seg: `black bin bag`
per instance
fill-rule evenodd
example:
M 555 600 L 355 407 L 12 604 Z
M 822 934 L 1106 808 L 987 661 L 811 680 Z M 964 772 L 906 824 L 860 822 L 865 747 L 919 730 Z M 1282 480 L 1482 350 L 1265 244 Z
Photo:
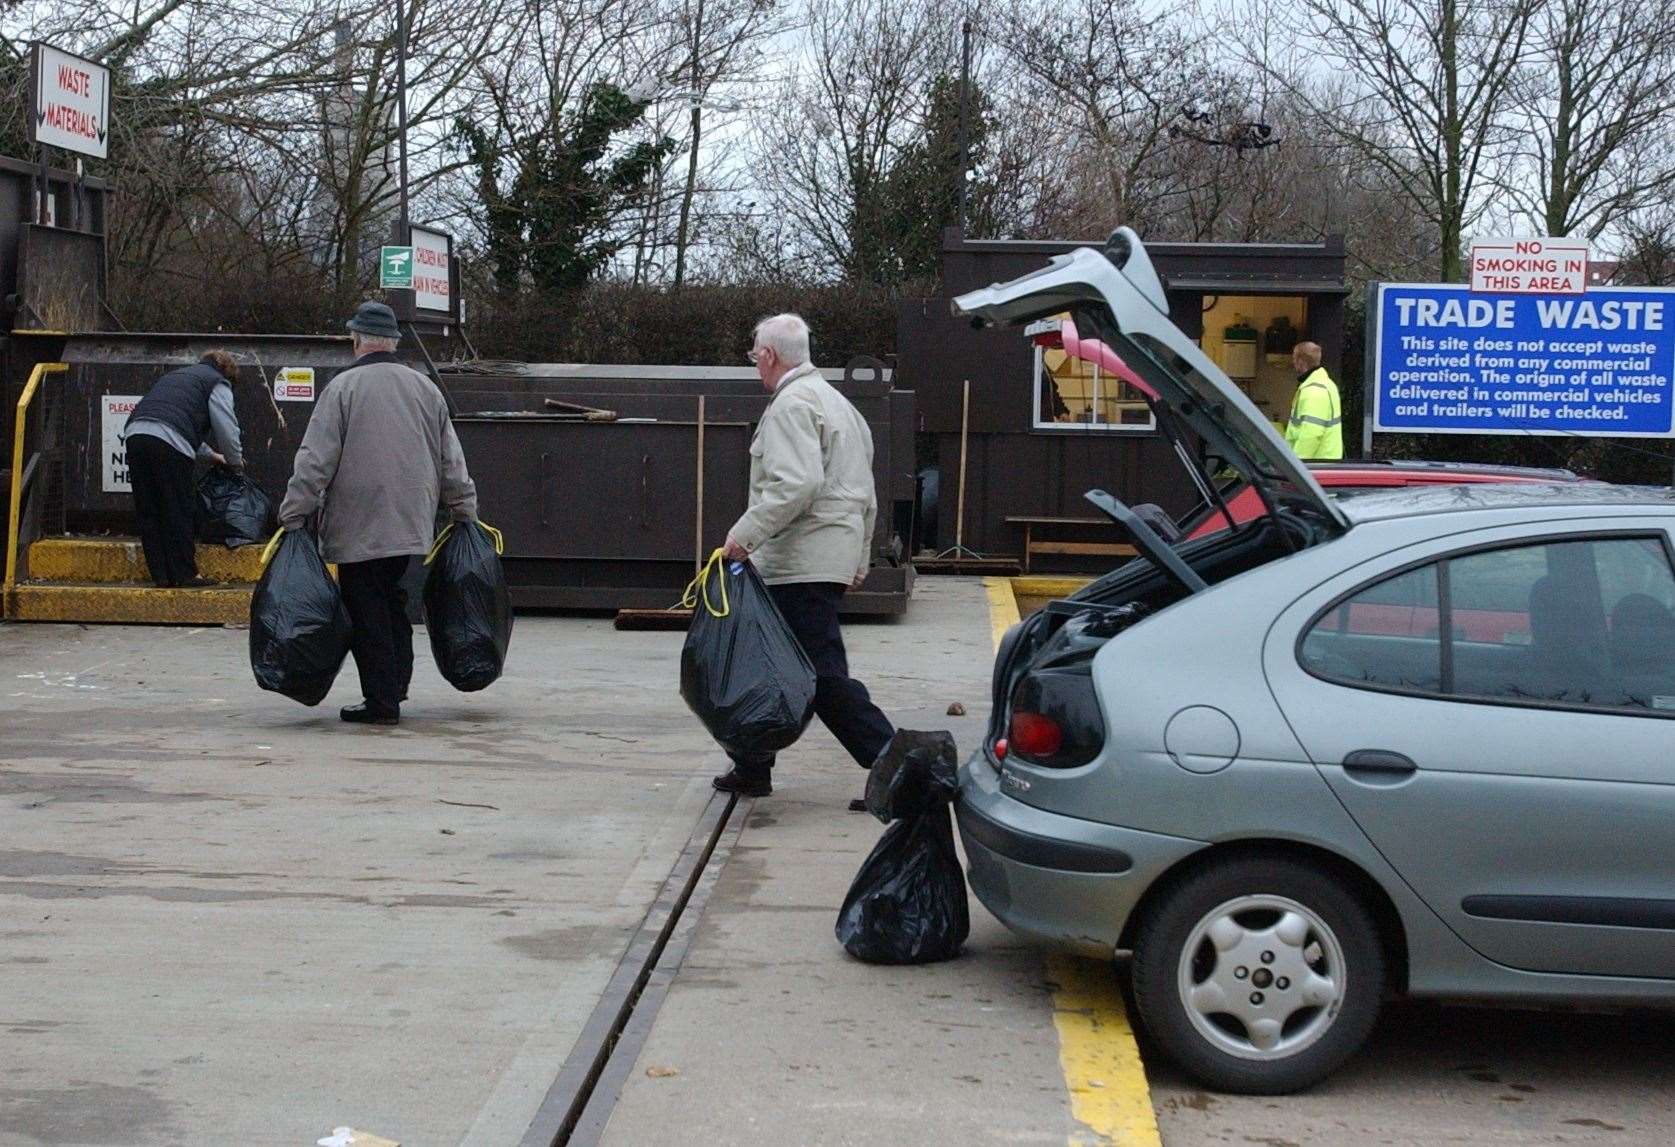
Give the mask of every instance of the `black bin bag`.
M 273 513 L 273 502 L 245 472 L 215 464 L 197 481 L 197 540 L 232 548 L 262 543 L 270 536 Z
M 501 561 L 502 540 L 499 532 L 477 521 L 454 523 L 443 530 L 426 561 L 428 569 L 423 594 L 428 635 L 435 662 L 442 676 L 458 690 L 469 692 L 484 689 L 502 674 L 513 625 L 512 605 Z
M 277 692 L 310 706 L 318 704 L 328 694 L 351 645 L 351 622 L 337 586 L 320 555 L 314 535 L 309 530 L 283 531 L 271 541 L 264 570 L 252 597 L 249 630 L 250 659 L 256 682 L 262 689 Z
M 684 604 L 694 609 L 681 656 L 681 697 L 726 752 L 745 757 L 775 753 L 796 742 L 812 718 L 816 679 L 812 665 L 756 572 L 748 563 L 726 562 L 718 549 L 688 589 Z
M 899 730 L 870 770 L 865 801 L 871 813 L 890 824 L 858 872 L 840 910 L 835 929 L 837 939 L 852 956 L 870 963 L 895 964 L 931 963 L 956 957 L 970 933 L 966 884 L 955 847 L 949 805 L 958 792 L 956 749 L 950 733 Z

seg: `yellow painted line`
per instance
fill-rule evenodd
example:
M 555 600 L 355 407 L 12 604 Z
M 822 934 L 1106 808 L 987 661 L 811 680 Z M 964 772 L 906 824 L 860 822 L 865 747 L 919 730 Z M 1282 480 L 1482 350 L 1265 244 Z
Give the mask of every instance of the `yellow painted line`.
M 1048 957 L 1048 973 L 1053 986 L 1054 1023 L 1060 1040 L 1060 1062 L 1070 1099 L 1072 1116 L 1082 1126 L 1068 1137 L 1070 1147 L 1161 1147 L 1161 1139 L 1140 1054 L 1111 967 L 1102 962 L 1057 955 Z M 1020 619 L 1011 580 L 993 577 L 985 579 L 993 640 L 997 645 L 1006 631 Z
M 1016 597 L 1007 578 L 990 577 L 983 579 L 988 599 L 993 644 L 997 647 L 1008 629 L 1020 620 Z
M 1069 596 L 1086 587 L 1093 580 L 1089 578 L 1023 576 L 1010 579 L 1014 593 L 1019 596 L 1060 598 Z
M 1070 1096 L 1072 1115 L 1083 1127 L 1068 1138 L 1072 1147 L 1115 1145 L 1122 1147 L 1161 1147 L 1161 1139 L 1140 1053 L 1110 966 L 1106 963 L 1060 955 L 1048 956 L 1048 969 L 1054 991 L 1054 1021 L 1060 1041 L 1060 1062 Z

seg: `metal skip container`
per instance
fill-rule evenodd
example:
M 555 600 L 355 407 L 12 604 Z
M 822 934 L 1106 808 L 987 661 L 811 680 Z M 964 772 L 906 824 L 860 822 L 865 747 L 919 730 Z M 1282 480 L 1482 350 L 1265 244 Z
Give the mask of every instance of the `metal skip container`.
M 675 604 L 696 563 L 721 542 L 748 499 L 749 443 L 769 398 L 752 372 L 724 368 L 444 363 L 437 376 L 455 411 L 455 425 L 479 492 L 481 517 L 505 532 L 505 565 L 515 606 L 541 608 L 662 608 Z M 227 348 L 241 365 L 236 397 L 250 474 L 276 501 L 281 497 L 315 403 L 336 376 L 353 365 L 346 337 L 117 332 L 14 337 L 12 374 L 36 358 L 58 357 L 70 370 L 54 382 L 53 405 L 62 429 L 48 464 L 48 498 L 41 524 L 45 533 L 132 534 L 135 530 L 121 433 L 132 405 L 164 371 L 194 362 L 211 347 Z M 913 577 L 892 540 L 893 513 L 912 502 L 912 394 L 892 389 L 887 371 L 877 367 L 870 377 L 826 371 L 866 418 L 873 433 L 879 510 L 871 577 L 845 600 L 845 613 L 889 613 L 905 611 Z
M 727 368 L 508 364 L 494 373 L 463 373 L 444 365 L 441 375 L 459 410 L 454 422 L 479 489 L 480 512 L 506 533 L 505 567 L 516 605 L 570 608 L 661 608 L 673 605 L 695 570 L 745 507 L 748 495 L 750 440 L 770 398 L 752 372 Z M 824 372 L 868 420 L 874 440 L 874 474 L 880 509 L 870 549 L 874 568 L 864 587 L 845 596 L 845 613 L 901 613 L 906 607 L 913 576 L 892 536 L 893 509 L 912 499 L 912 395 L 892 388 L 887 370 L 875 366 L 868 377 L 836 369 Z

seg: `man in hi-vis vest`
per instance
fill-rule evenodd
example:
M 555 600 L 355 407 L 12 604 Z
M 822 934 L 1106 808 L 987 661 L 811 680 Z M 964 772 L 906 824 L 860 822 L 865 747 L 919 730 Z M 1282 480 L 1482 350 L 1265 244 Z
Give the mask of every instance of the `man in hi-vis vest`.
M 1313 342 L 1299 342 L 1294 348 L 1292 362 L 1299 381 L 1286 430 L 1286 439 L 1298 456 L 1305 460 L 1341 460 L 1344 456 L 1342 429 L 1342 409 L 1338 387 L 1323 367 L 1321 346 Z

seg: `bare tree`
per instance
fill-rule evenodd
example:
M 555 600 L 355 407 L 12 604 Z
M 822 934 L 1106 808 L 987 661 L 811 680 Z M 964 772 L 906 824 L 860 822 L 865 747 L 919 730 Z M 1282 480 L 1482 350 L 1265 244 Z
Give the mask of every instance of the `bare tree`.
M 689 109 L 690 123 L 686 144 L 686 175 L 679 203 L 672 287 L 679 289 L 685 277 L 694 202 L 698 187 L 705 106 L 719 87 L 736 78 L 735 69 L 751 57 L 764 39 L 784 32 L 784 22 L 764 0 L 681 0 L 678 18 L 688 56 L 678 74 Z
M 1597 240 L 1618 222 L 1647 205 L 1666 200 L 1675 183 L 1675 23 L 1660 6 L 1628 0 L 1542 0 L 1532 23 L 1530 64 L 1516 94 L 1513 119 L 1524 142 L 1519 170 L 1502 187 L 1547 236 L 1579 234 Z
M 1461 278 L 1463 236 L 1487 205 L 1486 189 L 1502 177 L 1511 157 L 1512 137 L 1505 117 L 1515 80 L 1527 57 L 1531 15 L 1539 0 L 1294 0 L 1308 27 L 1291 61 L 1270 66 L 1273 77 L 1317 113 L 1319 125 L 1343 145 L 1355 162 L 1375 165 L 1434 226 L 1437 266 L 1445 282 Z
M 756 142 L 757 153 L 773 165 L 760 191 L 773 208 L 796 223 L 797 247 L 782 253 L 786 260 L 809 258 L 852 279 L 878 280 L 889 277 L 884 215 L 889 210 L 883 188 L 895 157 L 917 131 L 930 78 L 948 71 L 958 51 L 958 15 L 941 0 L 807 0 L 803 59 L 785 85 L 785 97 L 760 117 Z
M 1067 175 L 1049 193 L 1060 202 L 1049 212 L 1089 232 L 1103 232 L 1123 223 L 1154 231 L 1165 221 L 1180 190 L 1165 158 L 1172 143 L 1169 128 L 1180 121 L 1182 109 L 1213 98 L 1219 83 L 1205 49 L 1205 37 L 1173 11 L 1137 0 L 1013 0 L 1001 14 L 983 25 L 1023 76 L 1021 97 L 1028 102 L 1038 131 L 1055 142 Z
M 1652 286 L 1675 286 L 1675 206 L 1664 204 L 1655 209 L 1648 210 L 1625 222 L 1616 279 L 1621 284 Z
M 40 38 L 89 55 L 113 68 L 112 154 L 93 168 L 115 183 L 112 244 L 116 264 L 137 282 L 147 282 L 166 262 L 184 272 L 216 265 L 205 244 L 235 235 L 259 240 L 266 254 L 255 265 L 271 267 L 303 255 L 326 264 L 336 284 L 353 291 L 368 272 L 360 239 L 388 216 L 395 199 L 393 72 L 394 26 L 387 6 L 374 0 L 276 5 L 259 0 L 161 0 L 119 6 L 92 0 L 18 4 L 6 16 L 7 37 Z M 447 169 L 436 147 L 475 62 L 498 48 L 507 31 L 501 0 L 463 7 L 438 0 L 410 0 L 409 125 L 420 192 Z M 171 251 L 196 249 L 197 259 L 172 260 Z M 235 244 L 242 266 L 251 266 L 248 248 Z

